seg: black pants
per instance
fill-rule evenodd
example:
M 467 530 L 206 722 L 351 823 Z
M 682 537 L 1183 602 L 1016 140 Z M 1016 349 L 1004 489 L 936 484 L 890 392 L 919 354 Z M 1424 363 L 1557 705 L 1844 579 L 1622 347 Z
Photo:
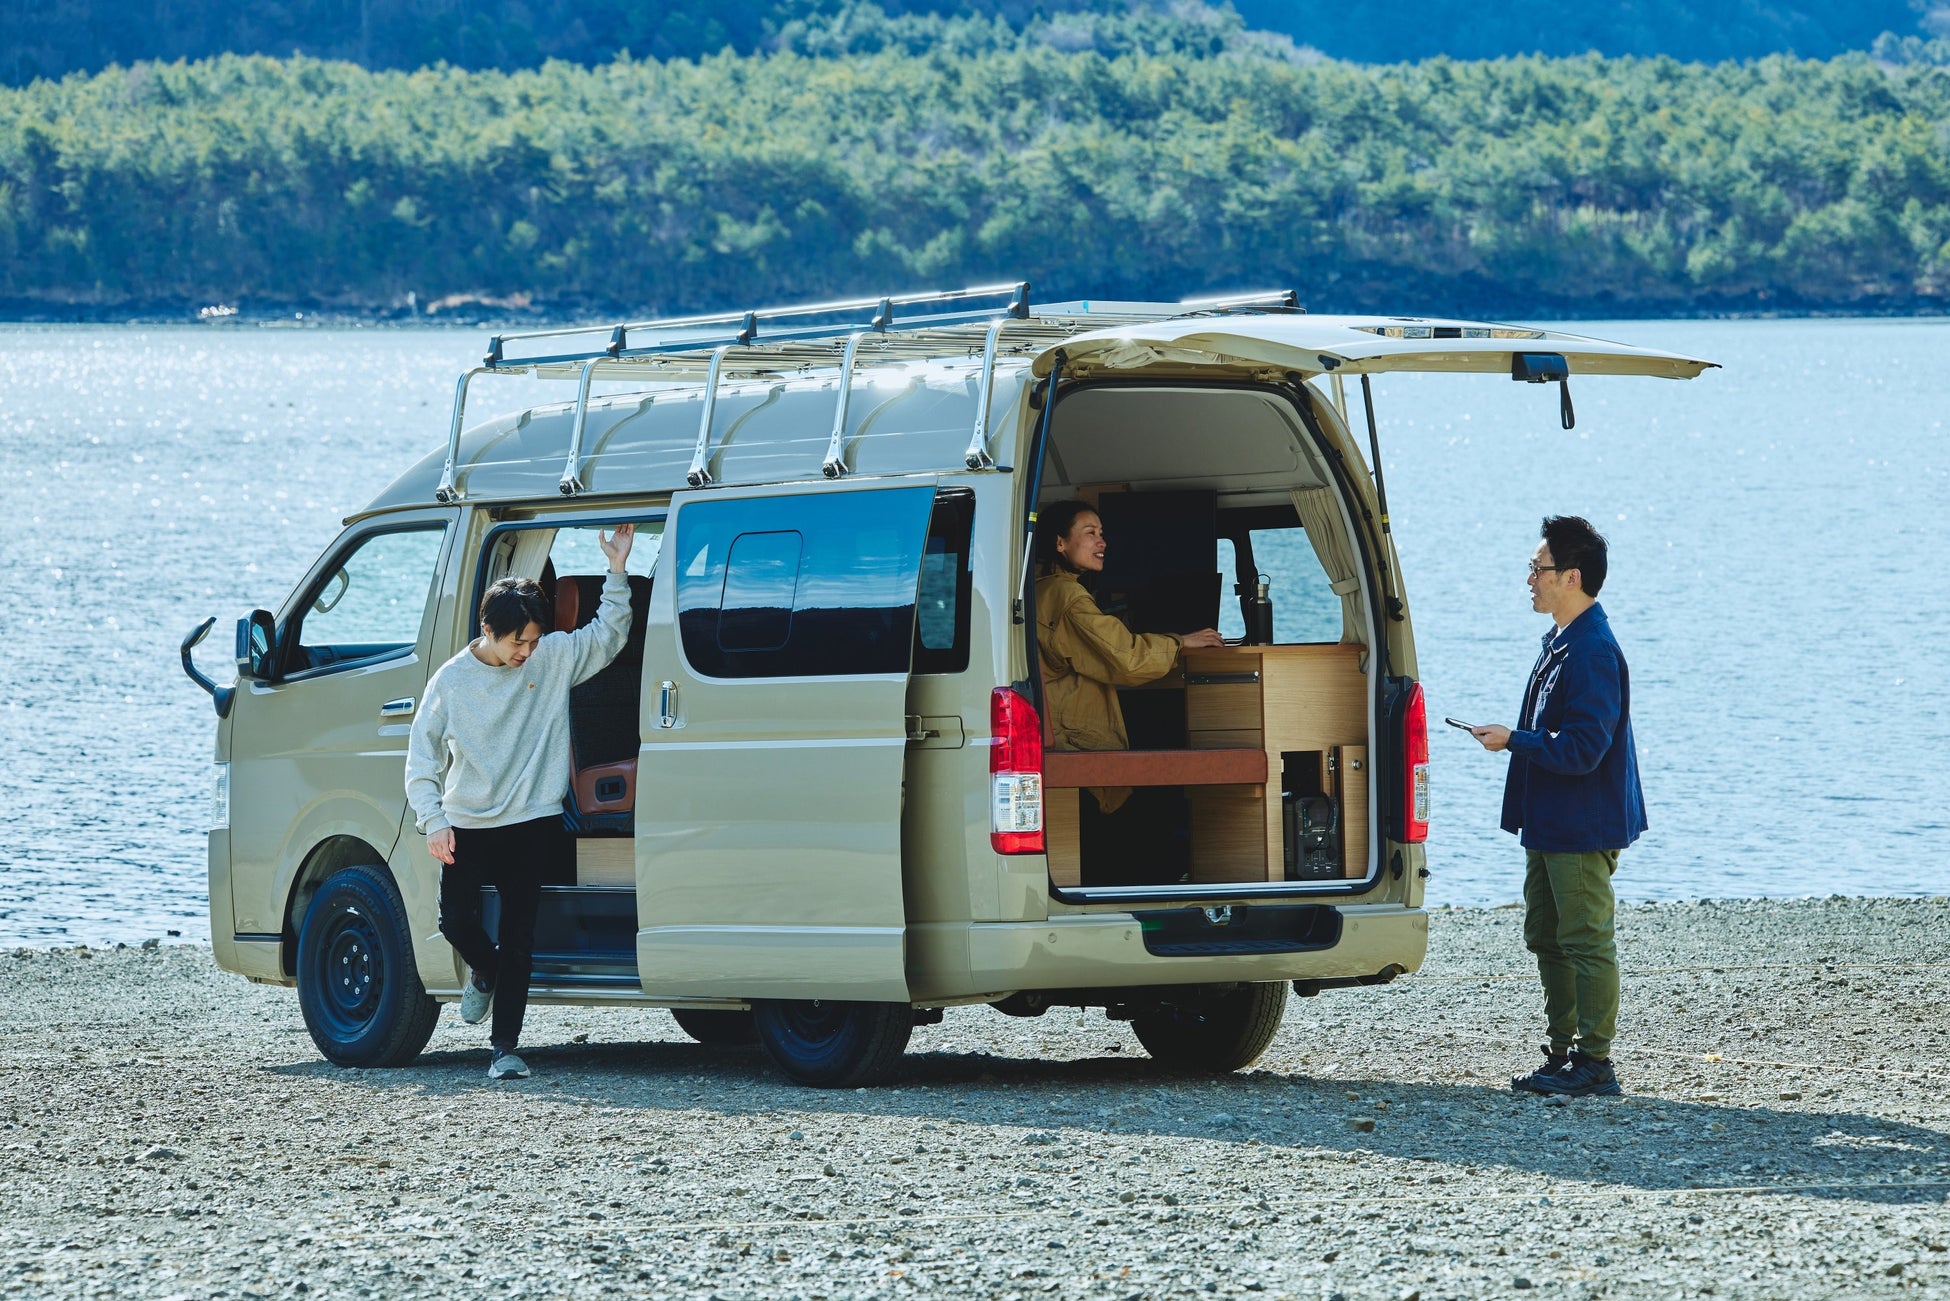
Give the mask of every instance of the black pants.
M 522 823 L 483 829 L 455 828 L 455 862 L 442 870 L 439 904 L 440 932 L 473 970 L 495 987 L 490 1039 L 498 1049 L 513 1050 L 518 1044 L 526 1009 L 533 957 L 533 937 L 542 881 L 552 879 L 569 842 L 558 814 Z M 481 889 L 492 885 L 499 896 L 498 947 L 483 928 Z

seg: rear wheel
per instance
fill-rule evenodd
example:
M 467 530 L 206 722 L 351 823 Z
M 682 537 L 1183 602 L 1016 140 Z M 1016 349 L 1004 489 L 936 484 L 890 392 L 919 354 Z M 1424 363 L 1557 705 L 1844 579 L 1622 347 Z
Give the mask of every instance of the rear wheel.
M 300 925 L 296 974 L 302 1016 L 314 1042 L 327 1059 L 343 1067 L 403 1066 L 417 1056 L 431 1038 L 440 1004 L 425 992 L 413 960 L 406 914 L 389 877 L 378 867 L 356 866 L 339 871 L 325 881 L 311 901 Z
M 1238 1071 L 1258 1059 L 1277 1033 L 1286 1006 L 1287 988 L 1285 981 L 1243 984 L 1219 993 L 1187 988 L 1184 1000 L 1164 1003 L 1131 1019 L 1131 1029 L 1153 1059 L 1173 1069 L 1219 1073 Z
M 752 1011 L 672 1009 L 671 1014 L 680 1028 L 697 1043 L 715 1046 L 744 1046 L 757 1043 L 758 1036 Z
M 906 1047 L 913 1028 L 913 1009 L 905 1004 L 822 1001 L 767 1001 L 754 1003 L 753 1014 L 758 1038 L 775 1065 L 794 1082 L 820 1088 L 856 1087 L 880 1083 L 890 1077 Z

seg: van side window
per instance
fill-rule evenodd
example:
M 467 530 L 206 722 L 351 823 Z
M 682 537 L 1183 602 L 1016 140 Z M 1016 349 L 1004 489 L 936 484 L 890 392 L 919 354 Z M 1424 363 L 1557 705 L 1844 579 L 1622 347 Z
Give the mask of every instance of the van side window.
M 718 649 L 727 652 L 770 651 L 780 650 L 789 642 L 804 539 L 796 530 L 741 534 L 732 540 L 726 562 L 725 582 L 717 638 Z
M 970 552 L 974 498 L 966 489 L 941 492 L 936 499 L 921 564 L 913 670 L 916 674 L 949 674 L 965 671 L 969 661 L 969 614 L 972 583 Z
M 920 571 L 931 490 L 897 490 L 692 502 L 678 516 L 675 564 L 679 629 L 685 659 L 701 676 L 723 678 L 842 676 L 909 672 L 915 637 L 916 574 Z
M 286 633 L 291 650 L 286 672 L 298 673 L 404 653 L 417 643 L 440 555 L 444 525 L 376 533 L 362 540 L 306 598 L 295 614 L 296 636 Z

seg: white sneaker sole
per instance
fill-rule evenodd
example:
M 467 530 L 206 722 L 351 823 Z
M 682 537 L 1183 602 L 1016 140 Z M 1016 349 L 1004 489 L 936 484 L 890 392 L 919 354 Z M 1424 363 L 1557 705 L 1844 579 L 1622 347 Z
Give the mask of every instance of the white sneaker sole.
M 476 990 L 470 981 L 464 991 L 459 1005 L 461 1019 L 468 1024 L 478 1024 L 487 1018 L 492 1008 L 494 993 L 493 989 L 483 992 Z
M 487 1074 L 489 1079 L 496 1080 L 515 1078 L 529 1078 L 530 1070 L 522 1060 L 511 1055 L 490 1063 Z

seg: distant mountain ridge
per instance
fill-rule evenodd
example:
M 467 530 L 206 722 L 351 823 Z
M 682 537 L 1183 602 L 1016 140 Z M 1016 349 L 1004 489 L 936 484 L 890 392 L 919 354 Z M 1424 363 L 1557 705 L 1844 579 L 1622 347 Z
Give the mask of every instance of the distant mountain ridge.
M 1722 62 L 1785 52 L 1825 59 L 1844 52 L 1950 35 L 1950 4 L 1942 0 L 1853 0 L 1845 5 L 1769 0 L 1614 0 L 1606 5 L 1486 6 L 1479 0 L 1237 0 L 1223 9 L 1188 0 L 761 0 L 731 4 L 692 0 L 647 5 L 640 0 L 269 0 L 241 5 L 194 0 L 0 0 L 0 82 L 16 84 L 144 61 L 206 58 L 227 53 L 343 59 L 374 69 L 409 69 L 443 63 L 470 69 L 532 68 L 552 58 L 593 66 L 626 51 L 640 59 L 701 58 L 728 48 L 742 54 L 780 49 L 840 56 L 898 44 L 996 47 L 1020 40 L 1065 48 L 1163 44 L 1182 53 L 1235 51 L 1243 43 L 1277 56 L 1308 58 L 1310 52 L 1365 63 L 1491 58 L 1521 54 L 1669 56 L 1684 62 Z

